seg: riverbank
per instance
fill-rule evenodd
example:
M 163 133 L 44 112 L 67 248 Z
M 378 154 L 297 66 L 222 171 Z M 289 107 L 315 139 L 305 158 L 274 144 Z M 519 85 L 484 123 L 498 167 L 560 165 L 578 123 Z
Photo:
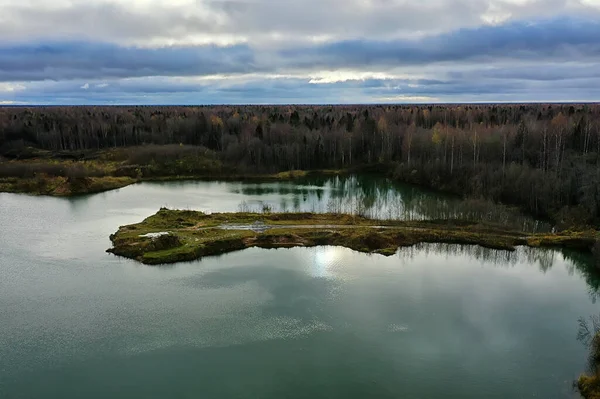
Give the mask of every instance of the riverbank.
M 420 243 L 433 242 L 478 245 L 488 248 L 513 251 L 516 246 L 525 245 L 533 247 L 559 247 L 590 251 L 596 239 L 596 232 L 571 232 L 560 234 L 536 234 L 526 235 L 520 232 L 506 230 L 499 226 L 452 220 L 410 222 L 402 221 L 383 221 L 348 215 L 300 213 L 278 213 L 270 214 L 248 213 L 222 213 L 206 214 L 195 211 L 170 210 L 163 208 L 154 215 L 137 224 L 121 226 L 117 232 L 109 237 L 114 245 L 108 252 L 152 265 L 196 260 L 206 256 L 218 255 L 251 247 L 272 248 L 301 246 L 306 247 L 328 245 L 341 246 L 365 253 L 375 253 L 388 256 L 393 255 L 399 247 L 410 246 Z
M 0 178 L 0 192 L 17 193 L 35 195 L 65 197 L 103 192 L 125 187 L 132 184 L 144 182 L 191 181 L 211 181 L 215 180 L 228 181 L 285 181 L 310 177 L 344 175 L 351 172 L 342 170 L 318 170 L 314 171 L 290 171 L 273 174 L 229 174 L 197 175 L 182 175 L 142 178 L 136 178 L 124 176 L 111 176 L 76 178 L 75 179 L 63 176 L 51 176 L 43 175 L 32 178 L 18 178 L 12 177 Z
M 221 180 L 258 181 L 276 181 L 291 180 L 316 176 L 329 176 L 356 173 L 362 169 L 334 170 L 294 170 L 275 173 L 267 172 L 252 172 L 240 171 L 235 167 L 223 165 L 211 152 L 188 146 L 144 146 L 124 149 L 114 149 L 83 153 L 66 153 L 34 152 L 32 156 L 25 159 L 0 160 L 0 192 L 22 193 L 31 195 L 68 196 L 96 193 L 120 188 L 136 183 L 148 181 Z
M 27 179 L 11 178 L 0 179 L 0 192 L 20 193 L 32 195 L 40 195 L 66 197 L 80 195 L 98 193 L 112 190 L 120 188 L 136 183 L 138 180 L 128 177 L 116 177 L 112 176 L 94 177 L 88 177 L 75 179 L 62 176 L 44 176 L 40 177 Z
M 322 171 L 307 172 L 303 171 L 293 171 L 277 174 L 253 175 L 225 175 L 175 176 L 152 178 L 141 178 L 106 176 L 100 177 L 91 177 L 79 179 L 72 179 L 62 176 L 41 176 L 34 178 L 21 179 L 12 177 L 8 178 L 0 178 L 0 192 L 19 193 L 23 194 L 49 196 L 65 197 L 103 192 L 125 187 L 129 185 L 142 182 L 179 181 L 195 181 L 213 180 L 232 181 L 236 180 L 243 181 L 276 181 L 291 180 L 308 176 L 324 176 L 337 174 L 336 172 Z
M 472 201 L 486 201 L 490 204 L 500 204 L 489 199 L 475 196 L 438 184 L 438 180 L 430 181 L 414 170 L 409 173 L 400 173 L 402 164 L 379 162 L 350 166 L 340 169 L 326 169 L 279 171 L 225 163 L 216 152 L 198 146 L 180 145 L 145 145 L 141 146 L 66 152 L 53 152 L 27 148 L 11 159 L 0 159 L 0 192 L 67 197 L 102 192 L 120 188 L 136 183 L 158 181 L 250 181 L 254 182 L 287 181 L 316 177 L 366 174 L 388 178 L 395 182 L 413 185 L 428 190 L 465 198 Z M 509 198 L 506 206 L 551 224 L 561 230 L 574 227 L 579 230 L 587 228 L 591 224 L 581 223 L 581 218 L 574 219 L 567 215 L 571 208 L 564 208 L 562 213 L 551 215 L 537 212 L 529 213 L 523 204 L 511 202 Z

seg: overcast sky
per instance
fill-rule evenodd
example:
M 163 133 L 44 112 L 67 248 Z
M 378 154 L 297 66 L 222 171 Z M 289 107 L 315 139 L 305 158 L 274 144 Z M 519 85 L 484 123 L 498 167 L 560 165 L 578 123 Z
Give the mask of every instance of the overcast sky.
M 0 0 L 0 104 L 150 104 L 375 103 L 535 101 L 600 101 L 600 0 L 203 0 Z

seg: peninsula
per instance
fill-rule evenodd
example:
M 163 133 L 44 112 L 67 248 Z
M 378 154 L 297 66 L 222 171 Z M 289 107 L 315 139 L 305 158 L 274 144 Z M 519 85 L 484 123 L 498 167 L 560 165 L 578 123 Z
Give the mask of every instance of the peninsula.
M 534 247 L 549 246 L 570 248 L 587 251 L 592 249 L 596 241 L 596 233 L 592 231 L 554 234 L 529 234 L 508 230 L 498 226 L 455 220 L 421 221 L 387 221 L 368 219 L 360 216 L 332 214 L 294 213 L 218 213 L 209 214 L 187 210 L 170 210 L 163 207 L 154 215 L 137 224 L 121 226 L 117 232 L 110 236 L 113 246 L 108 252 L 152 265 L 196 260 L 206 256 L 218 255 L 252 247 L 268 248 L 329 245 L 342 246 L 361 252 L 382 254 L 388 256 L 393 255 L 398 248 L 424 242 L 435 242 L 479 245 L 493 249 L 514 250 L 516 246 L 525 245 Z

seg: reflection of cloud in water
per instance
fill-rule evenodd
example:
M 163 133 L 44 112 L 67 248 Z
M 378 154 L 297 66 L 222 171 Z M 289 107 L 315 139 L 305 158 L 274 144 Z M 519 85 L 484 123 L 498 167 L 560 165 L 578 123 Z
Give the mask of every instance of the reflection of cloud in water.
M 131 341 L 127 342 L 126 347 L 121 351 L 129 355 L 134 355 L 172 346 L 187 346 L 199 348 L 213 348 L 247 344 L 254 342 L 305 337 L 314 333 L 331 331 L 332 327 L 327 324 L 317 320 L 307 321 L 296 318 L 281 316 L 264 318 L 256 317 L 241 319 L 232 319 L 208 320 L 197 327 L 197 334 L 190 334 L 190 329 L 184 329 L 180 335 L 171 334 L 167 336 L 146 336 L 151 339 Z M 223 328 L 223 321 L 227 322 L 229 328 Z
M 129 354 L 137 354 L 171 346 L 187 345 L 198 348 L 222 347 L 274 340 L 305 337 L 315 333 L 332 331 L 336 322 L 333 308 L 341 282 L 311 274 L 310 269 L 292 269 L 293 264 L 278 267 L 258 265 L 252 261 L 246 261 L 234 267 L 222 267 L 222 262 L 215 262 L 210 269 L 195 275 L 178 278 L 171 281 L 193 291 L 192 297 L 198 304 L 190 303 L 190 310 L 194 317 L 184 320 L 179 320 L 176 332 L 167 328 L 167 334 L 143 334 L 143 338 L 132 342 L 123 342 L 123 351 Z M 158 326 L 169 322 L 158 317 L 152 331 L 163 331 Z M 333 259 L 334 252 L 324 251 L 326 259 Z
M 222 308 L 215 304 L 211 313 L 202 323 L 202 336 L 219 336 L 219 345 L 229 345 L 243 342 L 282 338 L 291 336 L 304 335 L 316 331 L 324 331 L 329 329 L 329 320 L 332 314 L 330 307 L 336 295 L 340 281 L 307 275 L 304 270 L 294 270 L 264 266 L 245 266 L 212 270 L 203 274 L 179 280 L 185 285 L 197 288 L 201 291 L 207 289 L 214 290 L 209 301 L 227 301 Z M 208 303 L 204 303 L 203 308 L 211 307 Z M 225 335 L 218 332 L 222 330 L 228 331 Z M 212 324 L 215 331 L 210 331 Z M 213 341 L 209 345 L 217 345 Z
M 529 358 L 521 353 L 532 346 L 538 353 L 546 348 L 545 343 L 532 336 L 542 336 L 550 325 L 571 313 L 570 294 L 578 282 L 567 279 L 559 266 L 565 263 L 559 252 L 521 249 L 515 252 L 487 250 L 474 246 L 425 244 L 411 248 L 414 252 L 402 262 L 398 257 L 367 256 L 344 248 L 326 247 L 271 250 L 253 249 L 196 264 L 195 275 L 177 279 L 178 284 L 188 286 L 191 300 L 189 320 L 178 318 L 177 327 L 159 335 L 149 334 L 137 341 L 122 344 L 131 353 L 179 345 L 201 348 L 221 348 L 262 342 L 266 345 L 286 345 L 285 339 L 308 338 L 313 342 L 359 337 L 356 346 L 382 358 L 416 359 L 428 370 L 434 363 L 444 367 L 459 363 L 476 370 L 483 356 L 512 356 L 522 362 Z M 545 273 L 540 273 L 541 264 L 533 264 L 541 255 L 556 264 Z M 552 332 L 554 342 L 564 338 L 563 326 L 559 324 Z M 540 313 L 541 323 L 531 324 L 532 315 Z M 511 256 L 509 266 L 505 262 L 505 255 Z

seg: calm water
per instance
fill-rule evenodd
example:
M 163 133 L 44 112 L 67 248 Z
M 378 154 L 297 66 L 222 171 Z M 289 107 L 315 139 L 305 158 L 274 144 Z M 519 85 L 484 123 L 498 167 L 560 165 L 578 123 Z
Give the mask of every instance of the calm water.
M 303 248 L 269 250 L 253 249 L 195 262 L 153 268 L 104 253 L 110 245 L 108 235 L 124 224 L 136 222 L 165 206 L 213 211 L 226 211 L 267 206 L 278 209 L 323 211 L 356 203 L 375 192 L 374 206 L 359 209 L 379 217 L 433 218 L 433 202 L 438 201 L 442 212 L 459 212 L 458 200 L 370 179 L 352 179 L 315 182 L 254 184 L 228 183 L 176 183 L 135 185 L 120 190 L 76 199 L 40 198 L 0 193 L 0 398 L 367 398 L 573 398 L 571 382 L 585 367 L 586 350 L 576 339 L 579 317 L 599 314 L 597 278 L 584 255 L 521 248 L 514 253 L 448 245 L 427 245 L 401 250 L 394 257 L 370 256 L 335 247 Z

